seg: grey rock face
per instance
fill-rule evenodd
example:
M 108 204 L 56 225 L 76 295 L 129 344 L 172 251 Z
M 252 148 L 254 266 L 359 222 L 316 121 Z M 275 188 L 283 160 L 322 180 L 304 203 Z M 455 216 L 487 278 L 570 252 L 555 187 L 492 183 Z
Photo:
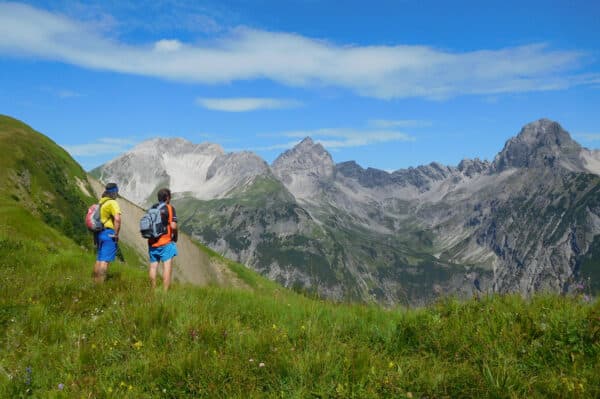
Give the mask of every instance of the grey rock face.
M 102 181 L 115 181 L 121 186 L 121 194 L 139 204 L 147 205 L 155 201 L 154 195 L 159 186 L 168 186 L 176 197 L 188 193 L 197 198 L 210 199 L 222 197 L 228 192 L 250 182 L 254 177 L 262 175 L 272 175 L 268 165 L 259 157 L 249 152 L 226 154 L 219 145 L 209 143 L 195 144 L 180 138 L 156 139 L 143 142 L 127 153 L 99 168 L 96 172 Z
M 434 183 L 446 180 L 454 176 L 458 176 L 458 172 L 457 168 L 445 166 L 435 162 L 433 162 L 428 165 L 419 166 L 416 168 L 401 169 L 393 172 L 392 176 L 395 182 L 404 186 L 411 185 L 417 188 L 421 191 L 426 191 L 430 189 Z
M 580 158 L 581 146 L 571 139 L 570 135 L 557 123 L 546 119 L 542 119 L 525 126 L 518 135 L 507 142 L 504 148 L 497 156 L 492 166 L 494 170 L 500 172 L 512 167 L 518 168 L 537 167 L 563 167 L 572 170 L 583 171 L 583 166 Z
M 570 282 L 577 278 L 577 272 L 582 258 L 589 251 L 594 239 L 600 232 L 595 222 L 600 214 L 597 206 L 600 181 L 597 176 L 547 169 L 538 169 L 515 175 L 505 183 L 503 189 L 511 188 L 514 192 L 506 201 L 493 203 L 493 212 L 482 218 L 473 235 L 474 239 L 492 249 L 497 257 L 497 266 L 494 278 L 494 291 L 503 292 L 517 292 L 529 294 L 542 290 L 548 290 L 554 292 L 564 292 L 568 290 Z
M 242 152 L 238 153 L 231 153 L 218 157 L 213 161 L 208 169 L 206 177 L 207 180 L 211 179 L 217 175 L 228 176 L 251 177 L 262 175 L 270 174 L 270 170 L 268 165 L 264 160 L 253 153 L 249 152 Z
M 362 186 L 370 188 L 394 184 L 394 180 L 391 174 L 385 171 L 372 168 L 364 169 L 354 161 L 350 161 L 336 164 L 336 172 L 348 178 L 356 179 Z
M 315 143 L 308 136 L 292 149 L 286 151 L 277 158 L 273 163 L 272 168 L 276 175 L 281 176 L 285 176 L 297 174 L 304 174 L 311 175 L 317 178 L 326 179 L 333 177 L 334 168 L 334 164 L 330 154 L 325 150 L 321 144 Z
M 323 186 L 333 179 L 335 171 L 335 167 L 331 155 L 323 148 L 321 144 L 315 143 L 308 137 L 293 148 L 284 152 L 273 162 L 272 167 L 273 172 L 299 200 L 310 199 L 322 191 Z
M 473 177 L 487 172 L 490 168 L 490 163 L 487 161 L 482 161 L 477 158 L 473 160 L 465 159 L 460 162 L 458 166 L 458 170 L 468 177 Z

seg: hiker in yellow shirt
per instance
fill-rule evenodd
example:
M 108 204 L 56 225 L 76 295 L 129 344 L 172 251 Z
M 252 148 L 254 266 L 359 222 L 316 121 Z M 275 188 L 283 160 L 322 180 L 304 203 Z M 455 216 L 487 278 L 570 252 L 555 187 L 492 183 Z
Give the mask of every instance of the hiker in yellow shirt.
M 93 277 L 96 283 L 101 283 L 105 281 L 109 263 L 114 261 L 117 252 L 118 238 L 121 225 L 121 211 L 119 205 L 116 200 L 118 192 L 118 186 L 114 183 L 109 183 L 105 186 L 105 190 L 100 201 L 100 219 L 104 228 L 99 232 L 95 233 L 94 239 L 97 247 L 97 258 L 94 267 Z

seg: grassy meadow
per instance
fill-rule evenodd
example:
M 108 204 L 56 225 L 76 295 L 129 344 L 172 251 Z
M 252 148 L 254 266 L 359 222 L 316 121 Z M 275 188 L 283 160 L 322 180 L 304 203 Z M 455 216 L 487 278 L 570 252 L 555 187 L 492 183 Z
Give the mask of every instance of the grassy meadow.
M 150 290 L 142 260 L 124 247 L 125 263 L 113 263 L 107 283 L 95 286 L 90 277 L 95 254 L 20 209 L 1 206 L 0 254 L 3 272 L 0 276 L 0 397 L 111 398 L 149 398 L 208 397 L 256 398 L 485 397 L 596 397 L 600 396 L 600 304 L 585 302 L 582 297 L 538 296 L 528 301 L 511 295 L 463 302 L 448 300 L 420 309 L 384 309 L 364 305 L 334 304 L 307 298 L 269 283 L 249 273 L 246 277 L 253 291 L 177 285 L 168 293 Z

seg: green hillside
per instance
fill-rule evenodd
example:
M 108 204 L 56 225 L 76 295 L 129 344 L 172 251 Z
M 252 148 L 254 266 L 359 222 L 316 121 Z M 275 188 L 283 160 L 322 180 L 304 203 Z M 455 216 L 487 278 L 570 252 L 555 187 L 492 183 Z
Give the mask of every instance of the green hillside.
M 95 199 L 88 194 L 92 192 L 87 180 L 85 171 L 70 157 L 68 153 L 45 136 L 19 121 L 9 117 L 0 115 L 0 149 L 2 153 L 0 160 L 0 199 L 3 203 L 25 209 L 42 219 L 47 224 L 58 229 L 66 235 L 81 244 L 89 246 L 90 242 L 86 227 L 80 222 L 88 207 Z
M 167 294 L 149 289 L 146 272 L 134 252 L 124 245 L 124 261 L 111 265 L 107 283 L 97 286 L 92 283 L 91 272 L 94 256 L 87 232 L 79 233 L 86 204 L 90 199 L 79 189 L 63 185 L 83 178 L 83 173 L 70 157 L 47 139 L 11 118 L 0 117 L 0 148 L 6 156 L 2 160 L 0 222 L 0 398 L 179 398 L 183 397 L 230 398 L 359 398 L 479 397 L 486 398 L 534 397 L 599 398 L 600 392 L 600 302 L 587 302 L 582 294 L 571 296 L 538 296 L 527 301 L 515 296 L 497 297 L 461 302 L 449 299 L 421 309 L 384 309 L 373 306 L 335 304 L 308 298 L 276 286 L 242 266 L 228 263 L 254 290 L 177 285 Z

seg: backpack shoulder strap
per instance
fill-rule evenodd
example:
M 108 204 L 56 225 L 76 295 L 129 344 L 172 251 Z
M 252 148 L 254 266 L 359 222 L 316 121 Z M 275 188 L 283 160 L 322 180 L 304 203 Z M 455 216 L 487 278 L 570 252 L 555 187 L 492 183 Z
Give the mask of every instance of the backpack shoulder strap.
M 166 205 L 168 212 L 168 223 L 170 224 L 173 220 L 173 209 L 171 205 L 170 204 L 166 204 Z

